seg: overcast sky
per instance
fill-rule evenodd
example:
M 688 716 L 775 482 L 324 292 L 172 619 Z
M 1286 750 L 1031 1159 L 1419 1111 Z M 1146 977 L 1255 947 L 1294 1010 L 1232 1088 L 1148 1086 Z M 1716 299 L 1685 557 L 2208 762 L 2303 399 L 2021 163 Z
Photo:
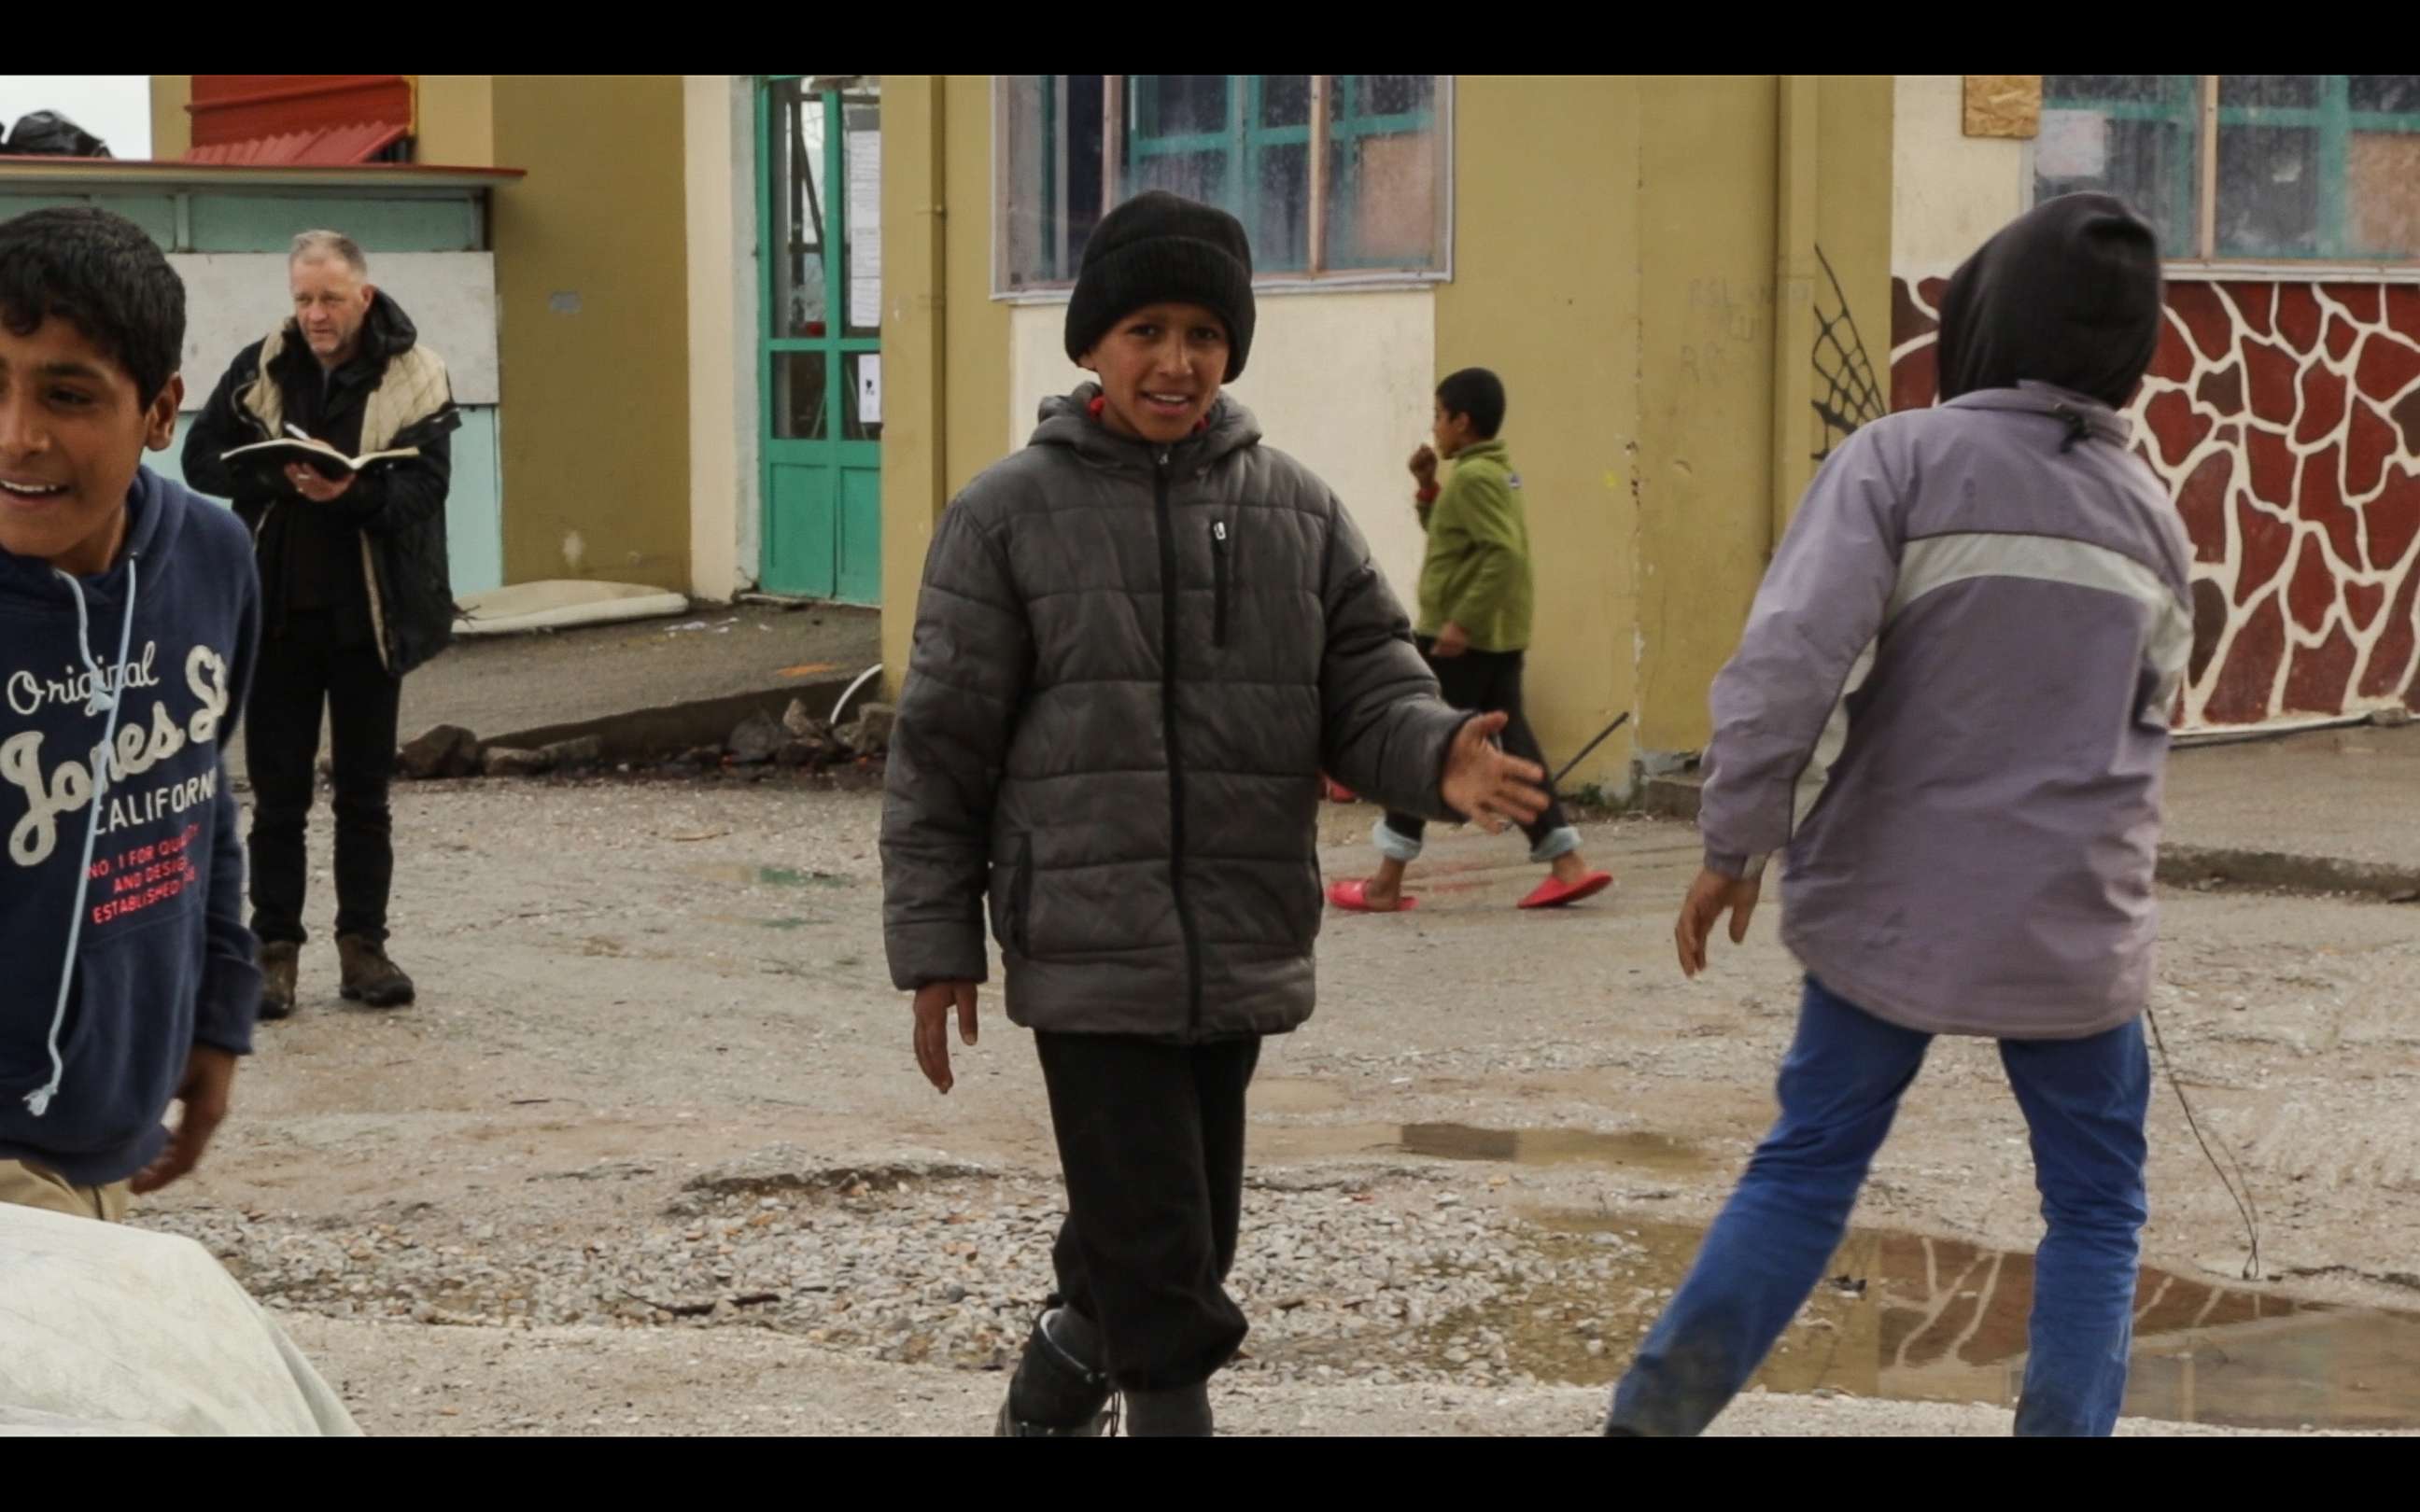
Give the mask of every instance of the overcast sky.
M 114 158 L 148 159 L 152 147 L 148 76 L 70 75 L 67 76 L 0 75 L 0 124 L 13 130 L 16 120 L 41 109 L 60 112 L 106 143 Z

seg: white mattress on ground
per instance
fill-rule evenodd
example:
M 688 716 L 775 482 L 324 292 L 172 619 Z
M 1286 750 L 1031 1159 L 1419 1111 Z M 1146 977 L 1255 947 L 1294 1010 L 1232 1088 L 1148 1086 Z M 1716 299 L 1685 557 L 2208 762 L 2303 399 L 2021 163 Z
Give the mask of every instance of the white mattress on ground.
M 118 1435 L 361 1436 L 347 1409 L 270 1315 L 203 1248 L 182 1238 L 0 1204 L 0 1436 Z

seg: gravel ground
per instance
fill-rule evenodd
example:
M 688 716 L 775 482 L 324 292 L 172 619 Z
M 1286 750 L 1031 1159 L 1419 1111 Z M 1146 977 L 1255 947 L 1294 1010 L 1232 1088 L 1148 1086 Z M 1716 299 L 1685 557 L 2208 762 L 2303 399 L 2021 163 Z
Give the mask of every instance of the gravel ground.
M 1050 1282 L 1048 1251 L 1063 1211 L 1054 1182 L 954 1167 L 788 1169 L 772 1161 L 696 1181 L 649 1227 L 566 1247 L 485 1223 L 396 1222 L 315 1228 L 209 1209 L 156 1216 L 152 1225 L 197 1239 L 268 1304 L 332 1319 L 493 1327 L 751 1327 L 773 1330 L 870 1362 L 997 1370 L 1011 1365 Z M 1246 1198 L 1247 1246 L 1230 1286 L 1256 1324 L 1239 1373 L 1282 1381 L 1530 1384 L 1577 1360 L 1605 1362 L 1669 1291 L 1656 1255 L 1633 1233 L 1559 1234 L 1412 1177 L 1373 1173 L 1256 1181 Z
M 927 1366 L 873 1365 L 770 1332 L 426 1329 L 303 1317 L 293 1318 L 288 1328 L 347 1398 L 365 1430 L 375 1435 L 644 1436 L 818 1435 L 844 1437 L 978 1436 L 987 1433 L 1005 1384 L 1001 1377 Z M 1512 1389 L 1434 1385 L 1285 1384 L 1240 1372 L 1217 1382 L 1215 1405 L 1221 1435 L 1265 1437 L 1593 1436 L 1606 1410 L 1602 1390 L 1570 1386 Z M 1710 1437 L 2007 1437 L 2010 1412 L 1984 1406 L 1757 1392 L 1743 1396 L 1713 1427 Z M 2127 1419 L 2120 1436 L 2260 1436 L 2257 1432 Z
M 376 1432 L 979 1431 L 1041 1295 L 1060 1196 L 1032 1051 L 987 996 L 982 1046 L 958 1052 L 959 1088 L 941 1100 L 918 1081 L 881 959 L 872 794 L 776 776 L 697 780 L 419 784 L 398 790 L 397 957 L 421 978 L 421 1006 L 383 1016 L 337 1004 L 325 936 L 305 952 L 302 1013 L 267 1027 L 209 1167 L 150 1206 L 141 1221 L 198 1238 L 291 1322 Z M 1684 983 L 1670 964 L 1669 912 L 1696 856 L 1682 827 L 1630 822 L 1589 826 L 1590 855 L 1622 876 L 1620 892 L 1558 918 L 1511 913 L 1529 879 L 1514 843 L 1443 835 L 1418 875 L 1419 916 L 1331 920 L 1322 942 L 1323 1010 L 1307 1030 L 1269 1045 L 1253 1096 L 1253 1176 L 1236 1285 L 1255 1329 L 1220 1400 L 1240 1432 L 1582 1432 L 1771 1115 L 1769 1082 L 1790 1030 L 1795 985 L 1767 912 L 1707 978 Z M 2153 1115 L 2152 1297 L 2185 1324 L 2147 1330 L 2136 1371 L 2145 1412 L 2273 1424 L 2420 1425 L 2412 1256 L 2420 1253 L 2420 1034 L 2408 1011 L 2420 949 L 2408 907 L 2188 891 L 2169 898 L 2158 1011 L 2201 1124 L 2238 1157 L 2260 1204 L 2271 1281 L 2242 1286 L 2242 1227 L 2164 1084 Z M 2005 1433 L 2005 1412 L 1870 1399 L 2004 1402 L 2038 1218 L 2023 1130 L 1989 1045 L 1944 1043 L 1909 1101 L 1859 1212 L 1863 1228 L 1727 1431 Z M 1367 808 L 1325 817 L 1331 872 L 1366 865 Z M 2246 1335 L 2186 1371 L 2201 1326 L 2247 1318 L 2292 1347 Z M 2309 1333 L 2312 1304 L 2351 1308 L 2350 1330 Z M 315 928 L 330 912 L 321 827 Z

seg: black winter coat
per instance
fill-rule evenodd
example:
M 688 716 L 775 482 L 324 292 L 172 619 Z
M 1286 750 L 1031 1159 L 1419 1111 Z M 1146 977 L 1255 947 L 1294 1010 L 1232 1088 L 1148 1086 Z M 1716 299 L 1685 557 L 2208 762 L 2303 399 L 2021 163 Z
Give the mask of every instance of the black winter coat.
M 986 977 L 984 903 L 1005 959 L 1009 1017 L 1039 1030 L 1137 1035 L 1185 1042 L 1291 1030 L 1313 1011 L 1312 948 L 1324 909 L 1314 830 L 1323 772 L 1390 807 L 1445 818 L 1440 789 L 1450 745 L 1469 716 L 1446 706 L 1362 538 L 1328 487 L 1295 460 L 1263 445 L 1251 415 L 1222 399 L 1204 433 L 1171 449 L 1119 438 L 1090 415 L 1091 388 L 1047 404 L 1032 445 L 978 477 L 937 523 L 891 752 L 882 833 L 889 963 L 900 988 Z

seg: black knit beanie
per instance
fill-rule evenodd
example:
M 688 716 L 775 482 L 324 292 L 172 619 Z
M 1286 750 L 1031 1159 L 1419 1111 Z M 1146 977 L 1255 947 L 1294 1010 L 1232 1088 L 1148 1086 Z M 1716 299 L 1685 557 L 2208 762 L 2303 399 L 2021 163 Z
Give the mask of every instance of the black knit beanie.
M 1065 324 L 1066 353 L 1078 363 L 1122 318 L 1145 306 L 1163 301 L 1195 302 L 1215 312 L 1226 326 L 1232 352 L 1224 380 L 1233 383 L 1244 371 L 1252 337 L 1255 316 L 1249 243 L 1242 224 L 1226 211 L 1156 190 L 1125 202 L 1104 217 L 1086 242 Z

